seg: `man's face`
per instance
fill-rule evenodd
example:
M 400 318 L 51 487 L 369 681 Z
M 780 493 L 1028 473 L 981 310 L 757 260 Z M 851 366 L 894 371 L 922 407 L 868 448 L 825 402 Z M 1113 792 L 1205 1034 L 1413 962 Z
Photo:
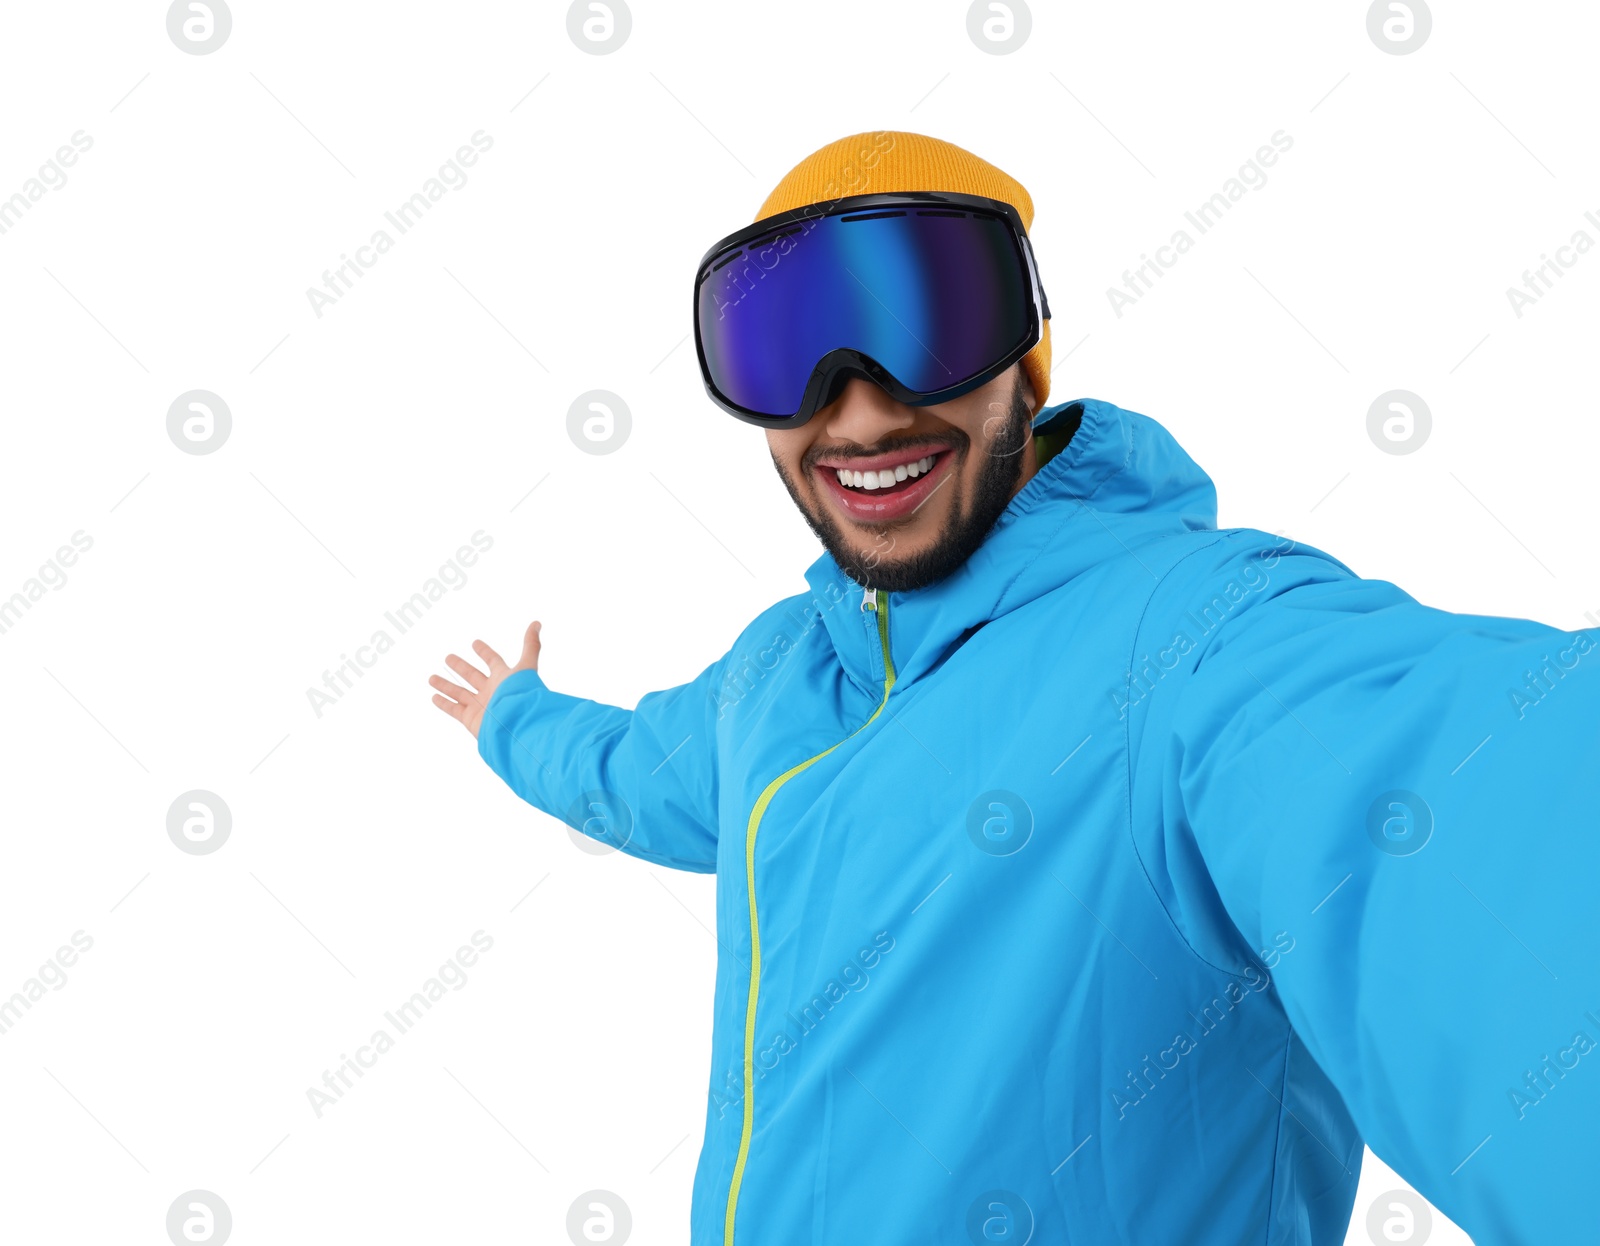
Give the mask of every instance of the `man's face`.
M 930 585 L 958 569 L 979 546 L 1012 497 L 1034 473 L 1031 421 L 1034 392 L 1019 363 L 980 388 L 952 402 L 920 407 L 901 405 L 870 380 L 851 378 L 838 399 L 797 429 L 767 429 L 768 444 L 778 473 L 810 527 L 846 573 L 862 585 L 899 593 Z M 841 483 L 840 471 L 850 471 L 849 484 Z M 866 488 L 869 470 L 876 488 Z

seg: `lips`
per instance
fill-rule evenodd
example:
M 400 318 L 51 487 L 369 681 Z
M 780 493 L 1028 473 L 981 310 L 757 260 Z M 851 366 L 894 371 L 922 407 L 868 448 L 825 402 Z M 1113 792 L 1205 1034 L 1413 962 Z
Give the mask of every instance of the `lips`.
M 923 444 L 868 457 L 819 459 L 816 465 L 820 468 L 845 469 L 864 472 L 868 470 L 892 470 L 898 466 L 911 463 L 922 457 L 946 451 L 950 448 L 946 443 Z
M 952 467 L 953 456 L 947 447 L 919 448 L 861 459 L 822 461 L 815 467 L 817 478 L 839 512 L 856 522 L 883 523 L 909 516 L 941 486 Z M 931 456 L 933 461 L 929 469 L 913 477 L 908 474 L 888 485 L 870 490 L 845 486 L 839 479 L 839 471 L 886 473 L 898 478 L 897 468 L 905 468 Z

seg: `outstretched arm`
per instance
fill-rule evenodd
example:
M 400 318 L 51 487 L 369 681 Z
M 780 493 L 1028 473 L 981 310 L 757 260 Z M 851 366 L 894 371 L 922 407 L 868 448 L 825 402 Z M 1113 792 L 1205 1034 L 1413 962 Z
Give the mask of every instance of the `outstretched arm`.
M 633 711 L 551 691 L 538 673 L 540 623 L 532 623 L 525 634 L 523 654 L 514 668 L 481 640 L 472 646 L 488 668 L 484 672 L 452 653 L 445 662 L 468 686 L 433 675 L 434 704 L 461 722 L 477 737 L 479 754 L 522 799 L 590 837 L 657 864 L 697 872 L 715 872 L 718 833 L 715 694 L 720 673 L 721 658 L 686 685 L 645 695 Z
M 1187 644 L 1151 631 L 1135 654 L 1160 653 L 1126 701 L 1134 765 L 1134 835 L 1174 921 L 1203 955 L 1232 960 L 1287 930 L 1296 942 L 1274 972 L 1276 987 L 1292 1026 L 1340 1093 L 1369 1147 L 1480 1242 L 1600 1241 L 1600 886 L 1600 640 L 1526 620 L 1455 614 L 1423 606 L 1389 582 L 1364 580 L 1317 550 L 1278 555 L 1284 544 L 1260 532 L 1237 532 L 1190 558 L 1161 583 L 1146 619 L 1184 619 Z

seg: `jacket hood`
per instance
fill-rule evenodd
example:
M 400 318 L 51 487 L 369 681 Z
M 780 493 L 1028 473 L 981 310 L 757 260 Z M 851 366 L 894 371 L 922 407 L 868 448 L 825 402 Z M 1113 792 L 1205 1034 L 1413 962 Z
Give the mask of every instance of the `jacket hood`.
M 1043 408 L 1032 420 L 1035 433 L 1059 432 L 1080 421 L 1069 443 L 1045 462 L 1002 512 L 985 540 L 961 568 L 944 579 L 915 591 L 877 594 L 888 599 L 890 650 L 898 682 L 915 679 L 941 662 L 967 633 L 1028 603 L 1113 558 L 1136 553 L 1141 545 L 1175 533 L 1216 528 L 1215 484 L 1158 422 L 1099 399 L 1076 399 Z M 821 613 L 844 670 L 874 696 L 882 688 L 884 669 L 874 615 L 863 608 L 865 591 L 844 573 L 830 553 L 824 553 L 805 573 L 817 600 L 842 600 L 842 606 Z

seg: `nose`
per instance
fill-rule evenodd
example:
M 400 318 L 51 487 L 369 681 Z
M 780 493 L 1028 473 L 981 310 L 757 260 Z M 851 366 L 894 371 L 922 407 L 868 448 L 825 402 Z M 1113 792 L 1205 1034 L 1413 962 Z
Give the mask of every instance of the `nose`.
M 823 423 L 823 430 L 829 438 L 864 445 L 875 445 L 889 433 L 911 427 L 916 417 L 915 410 L 896 401 L 878 385 L 862 377 L 852 377 L 846 383 L 838 398 L 817 416 Z

